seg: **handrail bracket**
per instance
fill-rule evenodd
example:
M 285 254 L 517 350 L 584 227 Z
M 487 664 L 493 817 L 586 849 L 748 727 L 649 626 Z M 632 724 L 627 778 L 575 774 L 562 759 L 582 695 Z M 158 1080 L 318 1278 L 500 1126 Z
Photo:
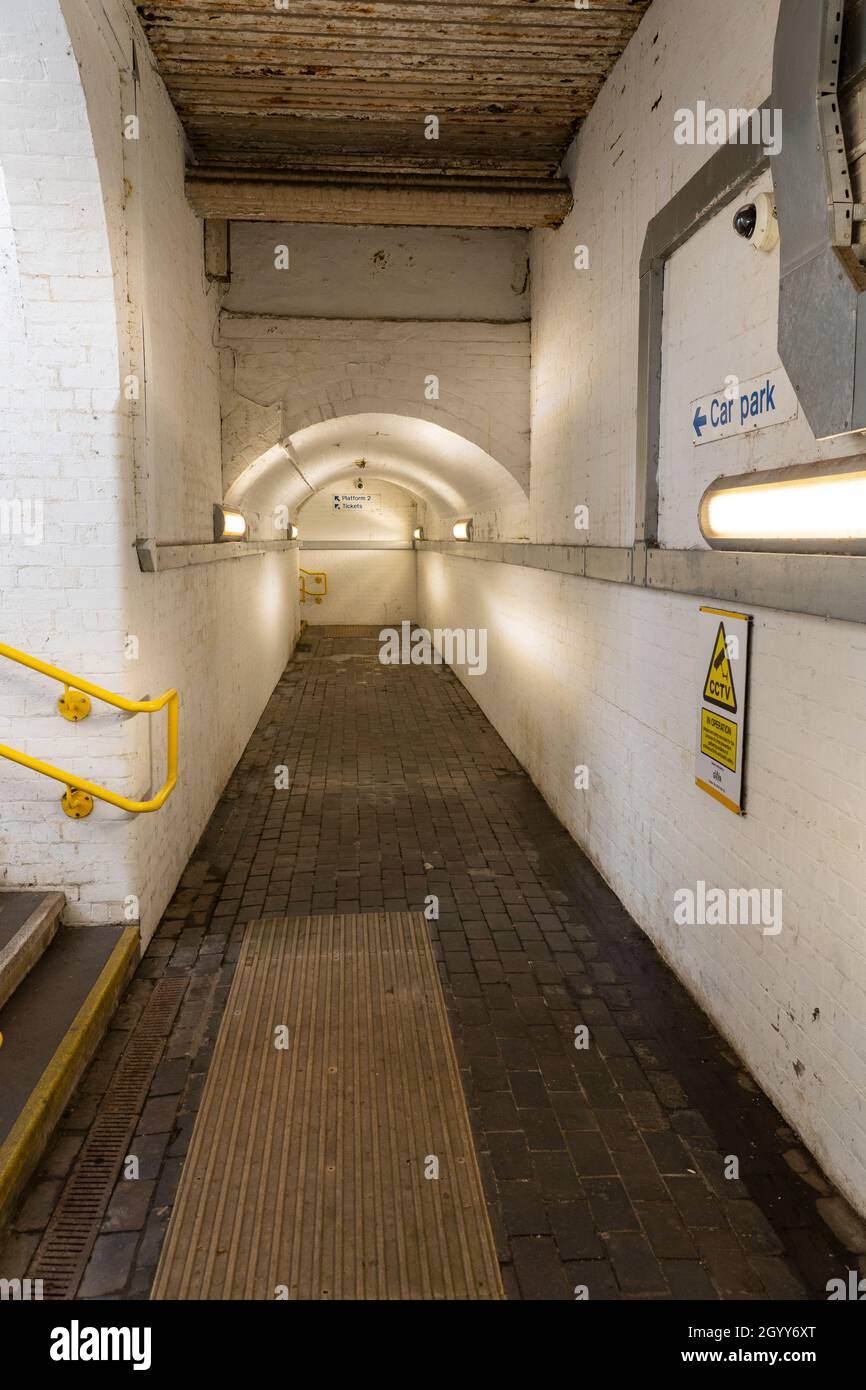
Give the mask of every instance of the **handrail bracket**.
M 87 718 L 90 714 L 92 708 L 90 699 L 85 693 L 65 685 L 64 694 L 58 699 L 58 710 L 67 721 L 76 722 Z
M 87 793 L 69 785 L 61 800 L 61 805 L 63 810 L 68 817 L 76 819 L 84 818 L 90 815 L 94 808 L 93 798 Z

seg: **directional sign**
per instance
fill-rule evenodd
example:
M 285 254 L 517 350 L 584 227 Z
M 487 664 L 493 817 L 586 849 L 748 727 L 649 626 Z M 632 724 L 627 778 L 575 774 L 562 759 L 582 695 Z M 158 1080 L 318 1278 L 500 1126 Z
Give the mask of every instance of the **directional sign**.
M 795 418 L 798 413 L 797 397 L 785 372 L 780 369 L 742 383 L 734 377 L 716 393 L 691 402 L 689 408 L 689 423 L 693 444 L 696 446 L 781 423 Z
M 349 494 L 333 494 L 333 511 L 381 511 L 381 495 L 358 492 Z
M 697 734 L 696 785 L 736 814 L 743 814 L 743 769 L 747 699 L 748 650 L 751 618 L 747 615 L 710 608 L 700 608 L 699 649 L 702 668 L 705 672 L 699 705 Z

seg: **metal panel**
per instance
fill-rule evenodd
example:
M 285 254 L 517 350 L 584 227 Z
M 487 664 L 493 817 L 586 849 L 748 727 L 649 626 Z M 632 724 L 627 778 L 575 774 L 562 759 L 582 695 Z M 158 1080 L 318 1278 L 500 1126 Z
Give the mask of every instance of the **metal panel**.
M 768 157 L 760 146 L 736 143 L 722 146 L 648 224 L 640 261 L 640 285 L 636 471 L 635 480 L 635 540 L 653 545 L 658 537 L 658 476 L 665 264 L 672 254 L 767 167 Z
M 821 83 L 828 0 L 782 0 L 775 39 L 772 105 L 783 112 L 783 144 L 773 163 L 777 213 L 782 231 L 780 253 L 782 280 L 799 265 L 829 247 L 828 187 L 817 99 Z
M 858 295 L 826 238 L 824 251 L 803 262 L 781 278 L 779 292 L 778 351 L 815 438 L 824 438 L 846 432 L 853 428 L 854 380 L 858 331 Z M 780 221 L 782 243 L 788 232 Z
M 858 114 L 866 33 L 866 10 L 860 0 L 846 8 L 841 0 L 782 0 L 775 42 L 772 103 L 784 113 L 783 147 L 773 162 L 775 196 L 781 236 L 779 353 L 816 438 L 826 438 L 864 428 L 866 421 L 866 328 L 859 324 L 866 277 L 858 251 L 861 233 L 853 222 L 861 152 L 854 147 L 855 163 L 850 171 L 844 141 L 863 127 Z

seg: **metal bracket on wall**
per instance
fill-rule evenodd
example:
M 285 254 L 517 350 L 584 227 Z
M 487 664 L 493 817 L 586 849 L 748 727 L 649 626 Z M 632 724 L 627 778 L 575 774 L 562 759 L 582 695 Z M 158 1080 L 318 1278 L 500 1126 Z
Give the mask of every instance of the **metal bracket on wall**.
M 636 475 L 635 494 L 635 541 L 653 547 L 658 541 L 658 476 L 660 433 L 663 320 L 666 264 L 673 254 L 729 201 L 750 184 L 768 167 L 769 159 L 761 145 L 732 143 L 723 145 L 649 222 L 640 259 L 640 284 Z

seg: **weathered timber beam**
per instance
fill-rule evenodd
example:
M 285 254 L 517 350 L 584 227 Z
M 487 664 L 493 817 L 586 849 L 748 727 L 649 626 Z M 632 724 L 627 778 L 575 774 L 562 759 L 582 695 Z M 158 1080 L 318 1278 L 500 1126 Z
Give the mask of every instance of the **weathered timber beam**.
M 236 173 L 198 168 L 187 170 L 186 193 L 197 215 L 208 219 L 255 220 L 295 223 L 325 223 L 343 225 L 488 227 L 493 228 L 523 228 L 559 225 L 572 205 L 571 189 L 565 180 L 530 181 L 525 183 L 482 181 L 472 184 L 430 180 L 413 182 L 394 174 L 392 182 L 329 182 Z
M 208 219 L 203 222 L 204 246 L 204 258 L 205 274 L 209 280 L 229 284 L 231 277 L 230 246 L 230 223 L 224 219 Z

